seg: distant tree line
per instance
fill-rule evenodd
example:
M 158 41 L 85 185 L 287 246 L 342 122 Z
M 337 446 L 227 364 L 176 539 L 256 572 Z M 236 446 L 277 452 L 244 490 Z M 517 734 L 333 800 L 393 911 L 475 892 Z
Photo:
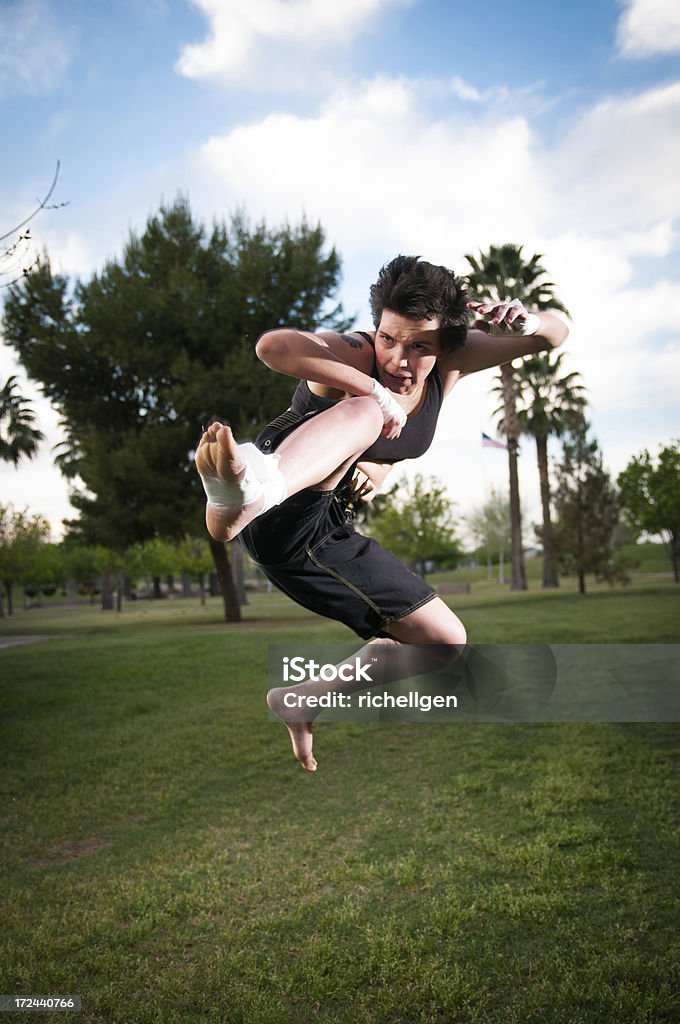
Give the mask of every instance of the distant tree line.
M 214 566 L 207 537 L 185 537 L 173 542 L 156 538 L 136 544 L 125 550 L 117 550 L 66 540 L 59 543 L 50 542 L 50 526 L 43 517 L 0 505 L 0 617 L 13 614 L 15 605 L 15 588 L 20 588 L 26 606 L 38 602 L 42 596 L 53 597 L 59 590 L 65 598 L 85 595 L 105 609 L 122 608 L 124 598 L 133 599 L 143 595 L 158 598 L 166 592 L 168 583 L 186 598 L 196 591 L 203 602 Z

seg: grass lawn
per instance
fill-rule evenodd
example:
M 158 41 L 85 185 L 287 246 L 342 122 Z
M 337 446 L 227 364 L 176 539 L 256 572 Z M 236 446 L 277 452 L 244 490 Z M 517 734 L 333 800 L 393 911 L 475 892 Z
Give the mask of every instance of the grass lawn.
M 278 595 L 257 595 L 247 607 L 243 625 L 221 624 L 219 602 L 166 601 L 126 608 L 123 614 L 53 606 L 0 621 L 0 635 L 48 635 L 50 641 L 0 650 L 2 756 L 2 993 L 82 995 L 82 1023 L 138 1024 L 204 1021 L 216 1024 L 586 1024 L 670 1024 L 680 1019 L 677 919 L 680 852 L 677 804 L 680 729 L 674 724 L 487 725 L 320 724 L 316 732 L 320 771 L 310 777 L 292 760 L 284 727 L 268 721 L 264 708 L 268 642 L 350 640 L 350 632 L 295 608 Z M 583 599 L 569 583 L 555 593 L 513 593 L 477 577 L 470 594 L 452 599 L 476 642 L 680 642 L 680 590 L 671 580 L 640 577 L 626 590 L 595 587 Z M 27 1019 L 65 1021 L 68 1014 L 39 1013 Z

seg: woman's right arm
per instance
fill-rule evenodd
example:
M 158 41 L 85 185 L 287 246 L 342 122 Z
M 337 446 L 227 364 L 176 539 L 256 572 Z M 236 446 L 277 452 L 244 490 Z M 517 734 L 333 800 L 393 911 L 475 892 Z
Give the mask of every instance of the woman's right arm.
M 383 437 L 397 438 L 406 421 L 406 414 L 390 392 L 371 376 L 374 356 L 372 347 L 360 336 L 326 332 L 319 334 L 286 329 L 267 331 L 257 342 L 256 353 L 263 363 L 273 370 L 308 381 L 315 394 L 332 399 L 341 399 L 348 396 L 369 397 L 376 401 L 383 415 Z
M 337 397 L 341 395 L 368 396 L 373 393 L 375 383 L 371 373 L 373 362 L 373 351 L 370 345 L 358 335 L 341 335 L 335 332 L 325 332 L 318 334 L 289 329 L 279 329 L 266 332 L 260 337 L 256 345 L 256 353 L 259 359 L 272 370 L 314 383 L 335 393 L 325 397 Z

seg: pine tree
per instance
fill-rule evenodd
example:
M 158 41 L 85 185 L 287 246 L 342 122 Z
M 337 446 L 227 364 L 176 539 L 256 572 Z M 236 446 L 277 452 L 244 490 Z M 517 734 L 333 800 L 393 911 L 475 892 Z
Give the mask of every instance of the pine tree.
M 333 248 L 325 254 L 323 230 L 305 223 L 273 230 L 262 224 L 251 227 L 242 215 L 209 231 L 194 221 L 187 200 L 180 198 L 150 218 L 142 235 L 131 235 L 121 257 L 110 261 L 85 284 L 52 274 L 48 259 L 9 290 L 4 319 L 5 340 L 14 348 L 27 371 L 62 415 L 66 438 L 57 463 L 74 485 L 71 501 L 81 516 L 69 524 L 69 534 L 87 543 L 121 551 L 157 536 L 176 540 L 201 530 L 205 499 L 192 457 L 203 427 L 215 417 L 229 420 L 241 441 L 255 436 L 261 427 L 288 405 L 293 386 L 289 378 L 269 372 L 256 358 L 254 345 L 262 331 L 282 325 L 310 330 L 330 320 L 330 327 L 347 328 L 339 308 L 327 308 L 339 280 L 340 260 Z M 210 544 L 223 588 L 226 618 L 238 619 L 239 609 L 224 544 Z
M 586 594 L 585 574 L 592 573 L 599 580 L 626 582 L 624 562 L 616 555 L 615 540 L 620 518 L 620 499 L 612 482 L 602 463 L 602 456 L 597 441 L 587 439 L 589 425 L 584 419 L 564 440 L 562 461 L 557 468 L 557 484 L 554 501 L 557 519 L 554 529 L 555 547 L 558 565 L 565 574 L 577 574 L 580 593 Z

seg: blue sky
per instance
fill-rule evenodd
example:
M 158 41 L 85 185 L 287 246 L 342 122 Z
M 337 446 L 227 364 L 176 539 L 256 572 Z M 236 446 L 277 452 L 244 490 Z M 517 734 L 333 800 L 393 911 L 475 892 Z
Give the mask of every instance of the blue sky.
M 622 468 L 632 453 L 679 436 L 677 390 L 680 371 L 678 220 L 680 209 L 680 6 L 676 0 L 592 0 L 557 6 L 540 0 L 458 2 L 437 0 L 163 0 L 3 0 L 0 4 L 0 105 L 5 143 L 0 188 L 4 227 L 20 221 L 49 183 L 57 158 L 62 164 L 56 199 L 70 204 L 33 222 L 36 244 L 48 246 L 54 268 L 86 278 L 122 248 L 130 228 L 141 229 L 148 215 L 182 190 L 200 219 L 224 218 L 239 206 L 273 224 L 306 216 L 320 220 L 345 261 L 341 298 L 360 326 L 368 326 L 366 292 L 378 267 L 398 251 L 415 252 L 464 272 L 463 253 L 510 240 L 540 253 L 574 319 L 567 345 L 569 369 L 579 369 L 590 391 L 592 421 L 612 473 Z M 436 443 L 420 463 L 409 467 L 444 479 L 461 513 L 484 500 L 492 483 L 505 484 L 504 457 L 479 448 L 480 432 L 493 432 L 492 372 L 460 382 L 443 417 Z M 0 469 L 1 500 L 47 515 L 56 527 L 68 511 L 66 486 L 52 467 L 51 447 L 58 439 L 57 417 L 40 398 L 35 404 L 48 441 L 34 462 Z M 526 443 L 521 476 L 528 521 L 539 516 L 533 452 Z M 0 378 L 17 369 L 13 354 L 1 346 Z

